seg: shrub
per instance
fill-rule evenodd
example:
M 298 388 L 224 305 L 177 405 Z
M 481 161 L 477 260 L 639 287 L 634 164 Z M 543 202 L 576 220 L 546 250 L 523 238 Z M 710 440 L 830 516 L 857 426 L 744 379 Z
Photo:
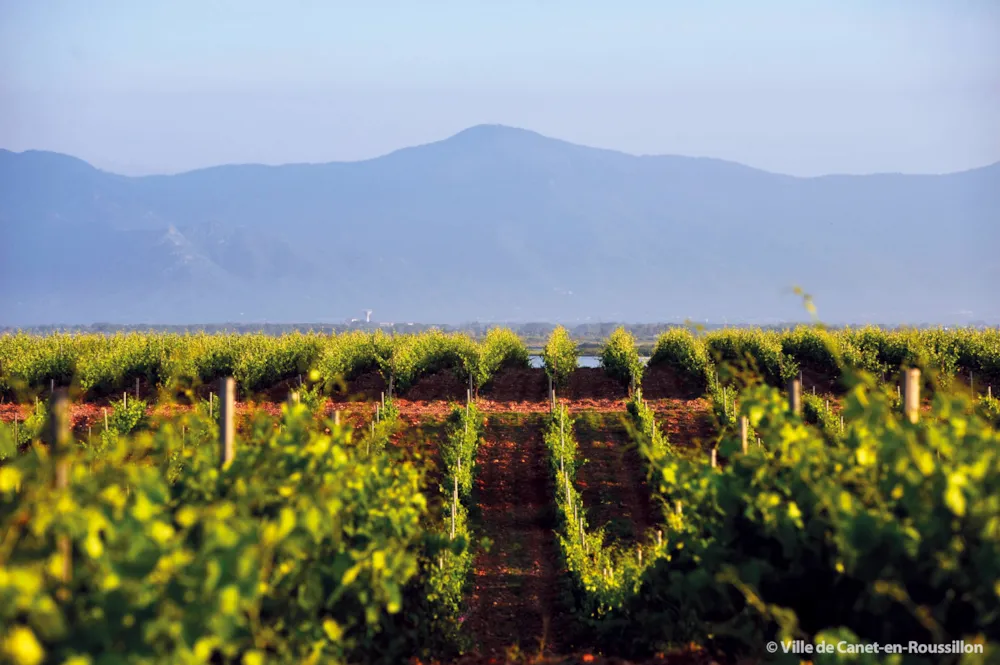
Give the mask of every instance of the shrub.
M 777 335 L 757 329 L 727 329 L 709 333 L 706 337 L 706 344 L 709 352 L 718 364 L 726 364 L 735 368 L 744 369 L 758 375 L 769 385 L 778 387 L 798 373 L 798 367 L 794 360 L 784 354 Z
M 506 328 L 493 328 L 488 331 L 480 345 L 479 359 L 475 375 L 476 385 L 480 387 L 486 385 L 502 368 L 530 368 L 529 352 L 523 342 L 514 332 Z
M 458 378 L 466 380 L 478 365 L 479 349 L 475 342 L 467 335 L 459 333 L 448 334 L 437 330 L 432 331 L 412 337 L 413 369 L 410 377 L 406 377 L 408 384 L 420 377 L 444 370 L 451 370 Z
M 577 346 L 572 340 L 567 329 L 559 325 L 550 335 L 542 353 L 546 373 L 550 376 L 557 387 L 563 387 L 567 385 L 569 376 L 577 368 Z
M 634 336 L 623 327 L 619 327 L 611 333 L 601 350 L 600 355 L 601 365 L 609 376 L 627 386 L 640 384 L 643 368 L 636 346 Z
M 666 366 L 672 368 L 682 382 L 695 393 L 700 394 L 707 392 L 712 372 L 712 365 L 704 343 L 687 330 L 677 328 L 664 331 L 657 340 L 647 367 Z

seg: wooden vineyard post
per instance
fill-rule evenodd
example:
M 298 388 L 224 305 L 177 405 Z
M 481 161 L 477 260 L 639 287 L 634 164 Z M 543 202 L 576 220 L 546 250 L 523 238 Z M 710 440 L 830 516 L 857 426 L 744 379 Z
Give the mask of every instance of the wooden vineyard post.
M 802 410 L 801 387 L 801 381 L 798 379 L 793 379 L 788 384 L 788 389 L 789 409 L 795 416 L 801 416 Z
M 123 409 L 127 409 L 127 391 L 126 391 L 124 392 L 123 393 Z
M 70 408 L 68 396 L 65 388 L 52 393 L 51 399 L 49 428 L 54 466 L 53 485 L 56 490 L 66 490 L 69 485 L 69 455 L 71 439 L 70 422 Z M 59 537 L 57 545 L 62 561 L 61 578 L 64 583 L 70 582 L 72 575 L 72 547 L 68 536 L 63 535 Z
M 337 409 L 334 412 L 334 425 L 336 426 L 340 426 L 340 411 L 341 410 Z
M 290 408 L 300 403 L 300 394 L 296 391 L 291 391 L 288 396 L 287 403 Z
M 717 468 L 717 449 L 712 447 L 710 454 L 711 468 Z
M 231 377 L 225 377 L 219 380 L 220 404 L 219 440 L 220 444 L 220 468 L 224 467 L 234 460 L 235 453 L 234 447 L 235 443 L 234 415 L 235 407 L 235 380 Z
M 904 381 L 903 402 L 904 412 L 911 423 L 917 423 L 919 416 L 920 394 L 920 370 L 914 368 L 906 370 Z
M 135 394 L 136 400 L 139 400 L 140 379 L 137 377 L 135 381 Z
M 554 404 L 554 400 L 553 383 L 551 373 L 548 376 L 548 393 L 550 404 L 550 411 L 552 411 L 552 405 Z
M 458 501 L 458 479 L 456 474 L 453 478 L 453 496 L 451 520 L 451 531 L 450 536 L 453 541 L 456 534 L 456 517 Z
M 740 434 L 743 455 L 748 452 L 748 435 L 749 425 L 747 416 L 741 416 L 739 421 L 740 427 Z

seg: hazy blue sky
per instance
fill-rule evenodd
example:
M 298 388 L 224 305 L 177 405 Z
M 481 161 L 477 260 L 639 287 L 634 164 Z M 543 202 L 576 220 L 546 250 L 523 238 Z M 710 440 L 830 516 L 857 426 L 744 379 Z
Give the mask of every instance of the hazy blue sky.
M 281 2 L 185 0 L 0 0 L 0 148 L 48 149 L 77 155 L 103 168 L 126 173 L 170 172 L 219 163 L 353 160 L 375 156 L 403 146 L 438 140 L 476 123 L 503 123 L 584 144 L 636 152 L 722 157 L 779 172 L 807 175 L 835 172 L 947 172 L 1000 161 L 1000 0 L 745 0 L 696 2 L 579 0 Z

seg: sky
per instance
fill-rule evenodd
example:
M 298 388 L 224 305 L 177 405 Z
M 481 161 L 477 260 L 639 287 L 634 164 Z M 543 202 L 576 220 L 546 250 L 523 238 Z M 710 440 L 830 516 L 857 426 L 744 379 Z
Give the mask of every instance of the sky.
M 443 139 L 474 124 L 495 123 L 521 127 L 573 142 L 635 153 L 718 157 L 773 171 L 803 176 L 871 172 L 944 173 L 1000 162 L 1000 0 L 708 0 L 701 2 L 662 0 L 428 0 L 416 1 L 194 0 L 0 0 L 0 148 L 50 150 L 75 155 L 103 169 L 126 174 L 170 173 L 224 163 L 321 162 L 372 158 L 399 148 Z

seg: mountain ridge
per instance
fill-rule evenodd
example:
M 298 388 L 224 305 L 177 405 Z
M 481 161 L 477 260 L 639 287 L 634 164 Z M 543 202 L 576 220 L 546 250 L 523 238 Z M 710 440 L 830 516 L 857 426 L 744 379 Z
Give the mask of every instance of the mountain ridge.
M 808 176 L 802 176 L 774 171 L 726 158 L 668 153 L 633 153 L 618 149 L 586 145 L 545 135 L 529 129 L 491 123 L 474 125 L 441 139 L 397 148 L 376 156 L 353 160 L 329 160 L 314 162 L 285 162 L 273 164 L 254 162 L 224 162 L 175 172 L 138 175 L 130 175 L 100 168 L 80 157 L 58 151 L 38 149 L 28 149 L 20 152 L 0 147 L 0 154 L 23 155 L 34 153 L 62 157 L 84 163 L 97 171 L 129 178 L 153 178 L 180 175 L 227 167 L 247 167 L 276 168 L 298 166 L 318 166 L 356 164 L 384 159 L 398 153 L 450 142 L 487 131 L 496 132 L 495 136 L 523 134 L 548 142 L 641 159 L 673 159 L 721 163 L 778 176 L 805 180 L 832 177 L 904 176 L 932 176 L 955 175 L 982 170 L 1000 169 L 1000 160 L 987 164 L 954 171 L 930 173 L 912 173 L 897 171 L 880 171 L 864 173 L 848 173 L 834 172 Z
M 1000 164 L 947 175 L 875 174 L 797 178 L 712 158 L 634 155 L 552 139 L 529 130 L 485 125 L 469 128 L 444 140 L 397 150 L 369 160 L 280 165 L 223 165 L 171 175 L 127 176 L 102 171 L 74 157 L 41 151 L 0 151 L 0 325 L 95 321 L 340 320 L 372 308 L 391 320 L 454 322 L 472 320 L 798 320 L 804 312 L 791 288 L 799 284 L 816 297 L 821 316 L 830 323 L 1000 320 L 1000 302 L 989 284 L 1000 282 L 1000 270 L 991 247 L 1000 244 L 995 210 L 1000 209 Z

